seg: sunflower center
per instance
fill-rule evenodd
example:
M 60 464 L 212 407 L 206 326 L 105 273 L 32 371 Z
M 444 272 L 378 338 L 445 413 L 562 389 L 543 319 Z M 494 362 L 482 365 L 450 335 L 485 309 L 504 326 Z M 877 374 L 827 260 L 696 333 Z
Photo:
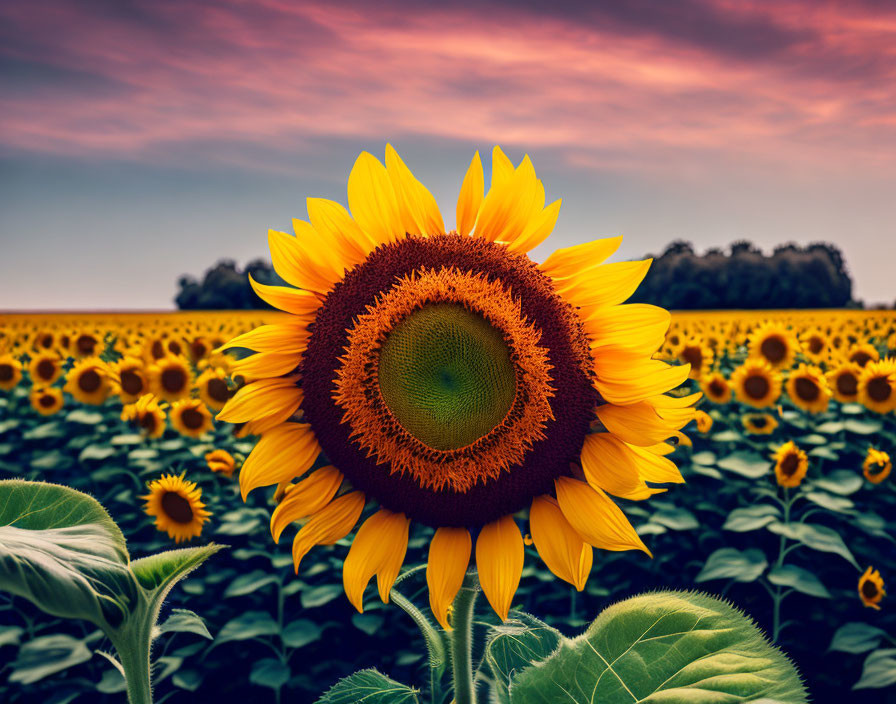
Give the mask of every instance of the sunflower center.
M 191 430 L 195 430 L 199 428 L 203 425 L 204 417 L 196 408 L 186 408 L 181 415 L 181 420 L 185 427 Z
M 179 494 L 174 492 L 166 492 L 161 500 L 161 506 L 166 515 L 174 522 L 182 524 L 189 524 L 193 519 L 193 511 L 189 501 Z
M 725 386 L 719 380 L 715 380 L 710 383 L 709 388 L 710 393 L 714 396 L 719 397 L 723 396 L 726 390 Z
M 143 383 L 141 377 L 135 372 L 131 370 L 124 370 L 120 376 L 122 388 L 128 395 L 136 395 L 143 390 Z
M 183 349 L 180 343 L 173 340 L 168 342 L 168 350 L 173 354 L 178 356 L 182 354 Z
M 811 402 L 816 401 L 820 394 L 820 390 L 817 384 L 810 379 L 803 377 L 795 379 L 795 391 L 800 399 L 807 402 Z
M 876 462 L 868 466 L 868 474 L 872 476 L 876 476 L 882 473 L 886 470 L 887 466 L 887 462 Z
M 99 389 L 101 382 L 101 377 L 95 370 L 89 369 L 79 376 L 78 383 L 80 390 L 86 393 L 91 393 Z
M 93 353 L 96 345 L 96 340 L 93 336 L 84 334 L 78 337 L 76 344 L 79 353 L 88 355 Z
M 878 402 L 886 401 L 890 397 L 892 390 L 890 384 L 886 378 L 878 377 L 869 381 L 867 385 L 867 392 L 869 396 L 873 401 Z
M 52 378 L 55 372 L 56 368 L 55 364 L 50 360 L 44 359 L 38 363 L 36 370 L 39 377 L 46 380 Z
M 176 368 L 170 368 L 164 370 L 161 375 L 161 384 L 164 389 L 169 392 L 177 392 L 182 390 L 186 382 L 186 376 L 182 369 Z
M 813 354 L 817 354 L 821 352 L 823 348 L 824 344 L 822 340 L 818 337 L 814 336 L 810 338 L 808 346 L 811 353 Z
M 14 373 L 12 365 L 8 364 L 0 364 L 0 381 L 4 382 L 12 380 Z
M 199 359 L 203 358 L 207 352 L 207 348 L 204 342 L 200 339 L 195 339 L 191 345 L 191 353 L 195 359 Z
M 769 337 L 762 342 L 760 348 L 761 354 L 772 363 L 777 363 L 784 359 L 787 351 L 787 347 L 783 341 L 776 337 Z
M 139 419 L 139 426 L 146 431 L 151 434 L 156 428 L 157 424 L 157 420 L 156 416 L 152 413 L 146 413 Z
M 229 398 L 229 390 L 225 381 L 218 378 L 213 378 L 207 382 L 207 394 L 214 400 L 220 402 L 226 402 Z
M 836 382 L 837 389 L 840 394 L 844 396 L 852 396 L 856 394 L 858 387 L 856 378 L 852 373 L 846 372 L 838 376 Z
M 155 340 L 151 346 L 151 354 L 155 359 L 159 359 L 164 356 L 164 348 L 162 342 L 159 340 Z
M 44 349 L 48 349 L 52 346 L 53 342 L 53 337 L 50 335 L 46 335 L 41 338 L 40 344 Z
M 782 474 L 788 477 L 792 476 L 797 470 L 799 462 L 799 457 L 794 454 L 788 454 L 782 461 L 780 466 Z
M 683 349 L 681 357 L 685 362 L 690 364 L 695 371 L 699 371 L 702 365 L 703 356 L 700 347 L 690 346 Z
M 851 355 L 849 359 L 853 362 L 858 364 L 859 366 L 864 367 L 872 359 L 871 355 L 866 352 L 862 351 L 857 351 Z
M 871 599 L 875 598 L 878 594 L 878 589 L 875 583 L 871 580 L 867 580 L 863 582 L 861 589 L 862 593 L 866 598 Z
M 44 408 L 48 408 L 52 407 L 55 403 L 55 397 L 49 394 L 45 394 L 40 397 L 38 401 L 40 406 Z
M 387 337 L 380 351 L 378 376 L 383 399 L 403 428 L 431 447 L 441 450 L 451 450 L 466 446 L 488 433 L 504 419 L 513 402 L 516 390 L 515 373 L 508 348 L 501 333 L 481 316 L 456 303 L 427 304 L 400 322 Z
M 767 424 L 767 418 L 764 416 L 756 416 L 751 418 L 751 422 L 754 427 L 758 429 L 764 428 Z
M 764 376 L 750 376 L 744 383 L 744 389 L 747 395 L 754 399 L 761 399 L 765 397 L 769 390 L 769 382 Z

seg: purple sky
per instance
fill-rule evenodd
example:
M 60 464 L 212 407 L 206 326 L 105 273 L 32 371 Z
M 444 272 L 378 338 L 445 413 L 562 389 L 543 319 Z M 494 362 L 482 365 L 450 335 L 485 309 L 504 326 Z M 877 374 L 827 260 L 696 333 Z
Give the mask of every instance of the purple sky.
M 359 151 L 380 155 L 389 140 L 437 198 L 450 228 L 459 184 L 473 152 L 501 144 L 515 161 L 529 153 L 551 199 L 564 198 L 556 232 L 533 256 L 600 236 L 623 234 L 626 259 L 658 251 L 675 238 L 691 239 L 699 250 L 747 238 L 768 249 L 785 242 L 833 241 L 843 249 L 860 297 L 870 302 L 896 300 L 896 4 L 889 2 L 818 3 L 814 0 L 755 2 L 728 0 L 565 2 L 296 3 L 285 0 L 194 2 L 187 0 L 6 0 L 0 6 L 0 226 L 4 254 L 0 274 L 0 309 L 171 307 L 178 274 L 200 274 L 217 259 L 266 257 L 266 229 L 288 229 L 291 217 L 305 218 L 304 197 L 321 196 L 345 202 L 345 180 Z

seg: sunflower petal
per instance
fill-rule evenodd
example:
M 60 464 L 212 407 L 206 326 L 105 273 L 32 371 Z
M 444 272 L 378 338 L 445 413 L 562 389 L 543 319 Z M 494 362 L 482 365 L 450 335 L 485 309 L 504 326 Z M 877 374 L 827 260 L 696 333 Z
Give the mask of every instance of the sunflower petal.
M 562 280 L 570 278 L 591 270 L 600 265 L 618 249 L 624 239 L 620 236 L 605 238 L 574 246 L 557 250 L 550 255 L 544 262 L 539 265 L 539 269 L 548 276 L 557 280 Z
M 450 630 L 448 619 L 448 609 L 462 585 L 470 560 L 472 543 L 469 531 L 465 528 L 443 526 L 437 529 L 431 541 L 426 573 L 431 608 L 437 620 L 446 630 Z
M 531 162 L 527 155 L 508 181 L 494 186 L 485 197 L 480 208 L 475 229 L 475 235 L 492 242 L 497 241 L 511 244 L 519 237 L 529 223 L 533 210 L 537 204 L 538 192 L 537 179 Z
M 594 353 L 595 386 L 604 398 L 611 403 L 621 405 L 629 405 L 663 393 L 679 386 L 689 377 L 690 365 L 670 365 L 660 360 L 645 358 L 643 356 L 605 350 Z
M 474 156 L 463 180 L 456 208 L 457 233 L 464 236 L 469 235 L 473 230 L 484 195 L 484 179 L 482 163 L 478 150 Z
M 603 265 L 574 276 L 554 281 L 555 290 L 573 305 L 583 309 L 580 314 L 587 319 L 592 313 L 592 308 L 613 306 L 624 302 L 633 294 L 645 277 L 653 260 L 649 259 L 641 261 L 617 262 Z
M 321 305 L 321 298 L 312 291 L 281 286 L 275 286 L 262 284 L 256 281 L 250 273 L 248 277 L 251 285 L 256 294 L 263 300 L 275 308 L 305 318 L 310 322 Z
M 293 372 L 301 362 L 302 357 L 301 350 L 297 352 L 259 352 L 231 364 L 231 376 L 242 376 L 247 379 L 257 379 L 277 377 Z
M 386 169 L 371 153 L 363 152 L 357 159 L 350 174 L 347 187 L 349 207 L 354 220 L 377 245 L 388 243 L 405 234 L 402 221 L 397 197 Z
M 583 590 L 592 567 L 593 557 L 592 547 L 586 544 L 565 518 L 555 499 L 547 495 L 534 498 L 530 510 L 530 528 L 535 546 L 539 554 L 552 573 L 573 585 L 579 591 Z
M 412 234 L 433 235 L 444 233 L 444 223 L 435 199 L 430 192 L 413 174 L 403 161 L 391 144 L 387 144 L 385 153 L 386 167 L 398 200 L 406 231 Z
M 347 264 L 354 265 L 361 263 L 376 246 L 375 242 L 365 234 L 343 206 L 337 202 L 321 198 L 306 198 L 306 206 L 311 224 L 316 231 L 329 240 L 332 245 L 338 247 L 341 255 Z
M 568 477 L 560 477 L 555 480 L 555 485 L 559 507 L 575 531 L 589 544 L 598 548 L 613 551 L 619 551 L 635 549 L 643 551 L 652 557 L 652 555 L 622 512 L 604 492 L 585 483 Z
M 292 554 L 296 573 L 304 556 L 316 545 L 328 545 L 333 544 L 345 537 L 353 528 L 359 519 L 365 504 L 365 495 L 359 491 L 353 491 L 335 499 L 322 509 L 311 516 L 307 523 L 298 531 L 293 542 Z
M 260 380 L 247 384 L 238 390 L 234 396 L 226 402 L 225 406 L 216 416 L 216 420 L 232 423 L 242 423 L 257 418 L 262 418 L 274 415 L 284 421 L 297 410 L 302 400 L 302 390 L 296 385 L 297 375 Z
M 632 500 L 643 500 L 662 490 L 655 490 L 647 486 L 639 473 L 635 459 L 622 441 L 610 433 L 593 433 L 586 437 L 581 454 L 581 463 L 588 484 L 615 496 Z
M 689 419 L 681 419 L 667 420 L 661 417 L 651 405 L 644 401 L 630 405 L 620 406 L 606 404 L 597 408 L 596 413 L 602 424 L 612 433 L 628 444 L 644 447 L 664 442 L 668 438 L 674 436 L 678 430 L 686 425 Z
M 511 161 L 499 146 L 495 145 L 492 151 L 492 170 L 490 188 L 491 189 L 505 185 L 511 180 L 515 169 Z
M 605 348 L 620 348 L 630 353 L 648 355 L 652 354 L 663 345 L 671 320 L 671 314 L 663 308 L 647 304 L 626 304 L 605 308 L 591 308 L 591 315 L 583 320 L 584 327 L 591 340 L 591 348 L 596 351 Z
M 313 515 L 325 507 L 332 500 L 343 481 L 343 475 L 334 466 L 326 466 L 314 471 L 305 479 L 290 488 L 283 500 L 278 504 L 271 517 L 270 527 L 274 541 L 278 542 L 283 531 L 289 524 L 297 520 Z
M 622 443 L 626 450 L 634 455 L 639 474 L 645 481 L 656 483 L 684 483 L 684 479 L 674 462 L 673 462 L 662 455 L 670 453 L 674 448 L 664 443 L 648 447 L 640 447 L 626 443 Z
M 502 620 L 506 620 L 510 606 L 519 584 L 524 562 L 524 544 L 519 528 L 511 516 L 507 515 L 482 527 L 476 542 L 476 560 L 481 586 L 488 601 Z
M 348 598 L 358 611 L 363 613 L 363 593 L 370 579 L 376 574 L 380 597 L 383 603 L 388 603 L 390 590 L 399 572 L 407 550 L 409 519 L 402 513 L 394 513 L 386 509 L 381 509 L 366 520 L 356 534 L 344 563 L 343 572 L 344 589 Z
M 286 233 L 269 229 L 268 242 L 274 268 L 278 275 L 288 283 L 299 288 L 326 294 L 341 277 L 341 272 L 336 272 L 330 267 L 321 266 L 310 254 L 308 250 L 294 237 Z
M 310 425 L 302 423 L 286 423 L 263 434 L 241 468 L 239 479 L 241 494 L 244 501 L 252 490 L 261 486 L 273 485 L 299 476 L 309 469 L 321 451 Z
M 217 349 L 224 350 L 236 348 L 245 348 L 260 352 L 267 352 L 285 350 L 302 352 L 311 334 L 306 326 L 293 324 L 269 324 L 260 326 L 248 332 L 235 337 Z
M 552 232 L 556 224 L 562 201 L 559 199 L 548 206 L 535 215 L 516 240 L 509 244 L 508 248 L 512 251 L 528 252 L 542 243 Z

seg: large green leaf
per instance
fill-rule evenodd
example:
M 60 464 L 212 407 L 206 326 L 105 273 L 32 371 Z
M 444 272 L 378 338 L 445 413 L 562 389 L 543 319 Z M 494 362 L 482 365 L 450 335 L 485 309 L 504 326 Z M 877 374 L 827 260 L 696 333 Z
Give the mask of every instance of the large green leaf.
M 393 680 L 374 669 L 367 669 L 356 672 L 341 680 L 318 699 L 316 704 L 357 704 L 361 701 L 365 704 L 419 704 L 418 691 Z
M 850 622 L 838 628 L 832 639 L 829 650 L 856 653 L 866 652 L 877 647 L 886 634 L 882 629 L 859 622 Z
M 762 528 L 771 523 L 777 521 L 781 511 L 776 506 L 769 504 L 755 504 L 757 505 L 732 510 L 723 526 L 723 529 L 738 532 L 746 532 Z
M 84 640 L 78 639 L 66 634 L 55 634 L 35 638 L 24 644 L 19 650 L 16 660 L 12 662 L 13 673 L 9 676 L 10 681 L 26 684 L 31 684 L 51 675 L 89 660 L 93 653 Z
M 835 553 L 841 556 L 859 570 L 858 564 L 839 534 L 831 528 L 819 524 L 799 523 L 786 524 L 777 522 L 767 526 L 768 530 L 772 532 L 800 542 L 808 547 L 819 551 Z
M 100 504 L 88 495 L 63 486 L 17 480 L 0 481 L 0 589 L 26 598 L 51 615 L 88 620 L 102 627 L 118 627 L 137 600 L 137 586 L 128 567 L 128 556 L 123 535 Z
M 768 578 L 771 583 L 780 586 L 789 587 L 803 593 L 821 598 L 831 598 L 831 594 L 814 574 L 807 570 L 794 565 L 787 564 L 775 567 L 768 573 Z
M 864 663 L 862 676 L 858 682 L 854 685 L 853 689 L 890 687 L 896 683 L 896 649 L 883 649 L 872 652 L 868 655 Z
M 700 582 L 718 579 L 732 579 L 742 582 L 750 582 L 756 580 L 763 572 L 768 565 L 765 555 L 760 550 L 753 548 L 742 551 L 732 548 L 721 548 L 712 553 L 695 579 L 695 581 Z
M 727 470 L 741 475 L 751 479 L 756 479 L 769 473 L 772 463 L 759 454 L 752 452 L 739 450 L 721 459 L 717 462 L 717 466 Z
M 644 704 L 722 704 L 770 699 L 786 704 L 807 702 L 806 692 L 794 667 L 781 652 L 770 646 L 749 618 L 721 600 L 699 593 L 661 592 L 631 598 L 606 609 L 580 638 L 562 641 L 558 651 L 538 665 L 524 670 L 510 685 L 511 704 L 552 704 L 559 701 L 571 704 L 631 704 L 637 702 Z
M 512 678 L 534 663 L 544 660 L 557 649 L 560 643 L 564 639 L 561 633 L 533 616 L 523 612 L 511 612 L 509 619 L 502 624 L 492 627 L 484 655 L 484 660 L 491 672 L 494 684 L 497 701 L 502 703 L 509 702 L 509 688 Z

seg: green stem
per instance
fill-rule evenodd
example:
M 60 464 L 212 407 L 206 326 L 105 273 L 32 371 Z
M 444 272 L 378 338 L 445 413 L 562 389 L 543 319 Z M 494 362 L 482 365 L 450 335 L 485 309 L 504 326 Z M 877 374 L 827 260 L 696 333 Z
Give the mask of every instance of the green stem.
M 452 673 L 455 704 L 476 704 L 472 663 L 472 627 L 475 603 L 479 592 L 478 580 L 475 570 L 467 573 L 466 581 L 454 601 L 452 622 L 453 630 L 447 634 L 450 642 Z
M 152 697 L 150 667 L 150 654 L 151 640 L 149 634 L 138 631 L 133 633 L 123 632 L 124 639 L 113 641 L 123 669 L 127 687 L 127 692 L 129 704 L 152 704 Z

